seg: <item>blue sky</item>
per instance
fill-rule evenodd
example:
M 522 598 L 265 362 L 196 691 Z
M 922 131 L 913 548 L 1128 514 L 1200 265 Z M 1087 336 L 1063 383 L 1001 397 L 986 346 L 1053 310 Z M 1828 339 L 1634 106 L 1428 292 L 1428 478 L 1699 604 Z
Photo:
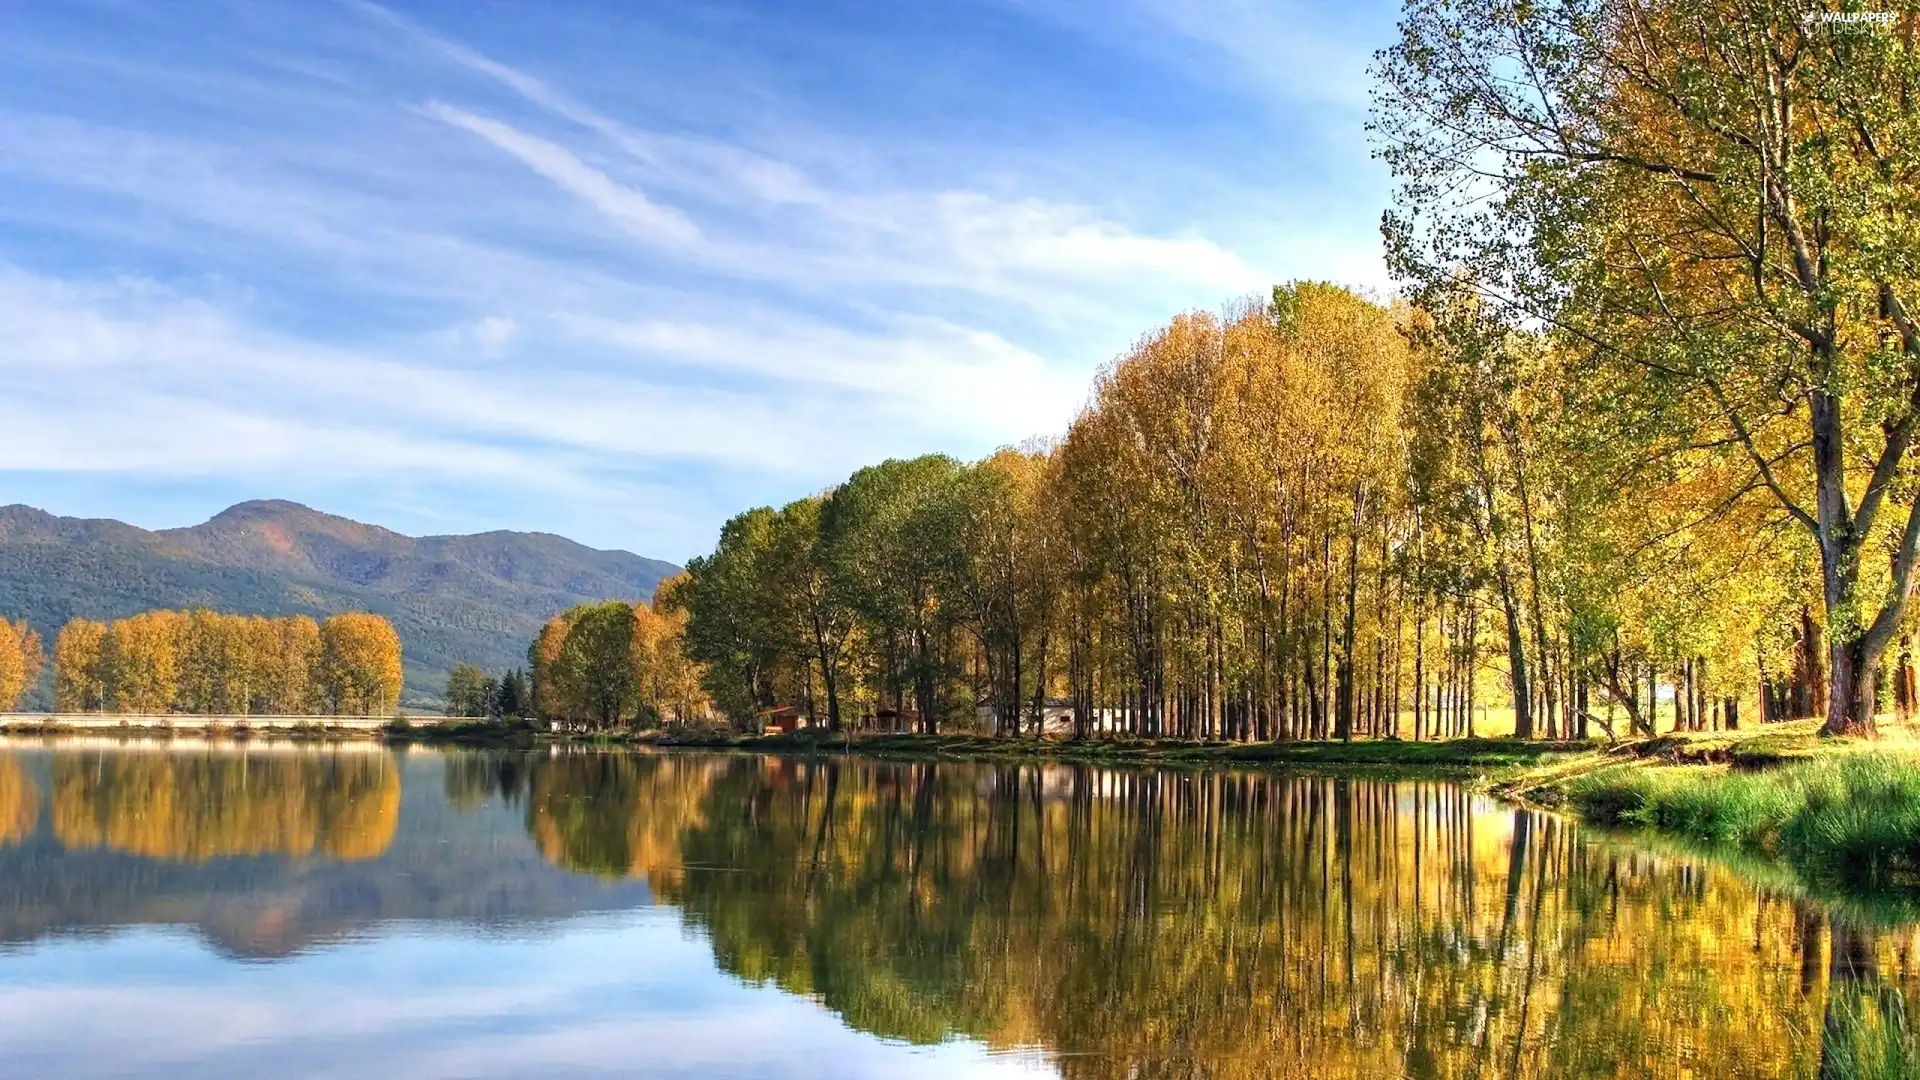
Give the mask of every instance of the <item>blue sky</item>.
M 702 552 L 731 512 L 820 490 L 864 463 L 936 449 L 967 457 L 1066 427 L 1099 366 L 1168 317 L 1304 276 L 1384 289 L 1376 223 L 1389 188 L 1363 137 L 1368 55 L 1391 37 L 1395 6 L 1212 0 L 818 2 L 264 3 L 15 0 L 0 23 L 0 500 L 157 527 L 191 524 L 242 498 L 283 497 L 412 533 L 531 528 L 677 560 Z

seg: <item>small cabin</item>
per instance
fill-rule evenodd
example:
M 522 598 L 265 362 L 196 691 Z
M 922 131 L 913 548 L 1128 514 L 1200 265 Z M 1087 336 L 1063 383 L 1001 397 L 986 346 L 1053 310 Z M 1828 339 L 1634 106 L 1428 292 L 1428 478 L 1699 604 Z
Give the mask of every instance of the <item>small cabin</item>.
M 782 706 L 769 711 L 766 715 L 763 729 L 764 733 L 791 733 L 808 724 L 804 710 L 794 706 Z

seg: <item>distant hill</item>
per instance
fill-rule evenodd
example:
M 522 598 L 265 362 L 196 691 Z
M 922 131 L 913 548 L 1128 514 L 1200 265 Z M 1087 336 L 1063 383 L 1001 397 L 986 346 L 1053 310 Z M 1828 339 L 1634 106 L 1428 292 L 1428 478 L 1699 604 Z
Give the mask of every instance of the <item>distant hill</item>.
M 544 619 L 574 603 L 611 598 L 648 600 L 659 582 L 680 568 L 626 552 L 592 549 L 552 534 L 499 531 L 472 535 L 413 537 L 278 500 L 240 503 L 200 525 L 152 532 L 109 519 L 65 518 L 22 505 L 0 507 L 0 614 L 26 618 L 50 641 L 70 617 L 114 618 L 151 608 L 205 607 L 251 614 L 327 614 L 344 610 L 371 610 L 390 617 L 404 642 L 407 682 L 403 703 L 437 702 L 448 668 L 464 660 L 494 671 L 523 663 L 527 643 Z

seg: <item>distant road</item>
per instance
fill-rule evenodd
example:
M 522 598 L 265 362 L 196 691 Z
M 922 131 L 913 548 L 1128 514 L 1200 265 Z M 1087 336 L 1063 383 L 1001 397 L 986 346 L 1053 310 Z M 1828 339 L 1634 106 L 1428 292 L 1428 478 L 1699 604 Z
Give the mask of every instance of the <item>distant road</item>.
M 280 716 L 244 715 L 0 713 L 0 729 L 13 731 L 50 727 L 80 730 L 111 730 L 124 728 L 202 731 L 241 728 L 257 731 L 286 730 L 319 726 L 329 729 L 360 731 L 378 730 L 391 722 L 393 717 L 353 716 Z M 442 716 L 406 716 L 407 723 L 416 726 L 431 726 L 446 722 Z

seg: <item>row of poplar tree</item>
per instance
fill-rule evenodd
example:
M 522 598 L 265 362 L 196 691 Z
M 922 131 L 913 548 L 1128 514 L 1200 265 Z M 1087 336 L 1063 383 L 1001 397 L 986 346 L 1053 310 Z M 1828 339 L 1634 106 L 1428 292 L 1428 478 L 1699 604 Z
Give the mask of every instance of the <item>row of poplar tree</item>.
M 1408 0 L 1395 43 L 1377 56 L 1370 137 L 1397 182 L 1382 234 L 1401 300 L 1382 304 L 1334 287 L 1301 283 L 1218 315 L 1189 314 L 1150 334 L 1099 376 L 1089 404 L 1062 440 L 966 464 L 935 456 L 865 468 L 825 495 L 735 517 L 684 586 L 688 648 L 729 716 L 797 702 L 832 724 L 892 710 L 930 728 L 985 706 L 1004 731 L 1032 722 L 1046 698 L 1068 697 L 1076 729 L 1241 738 L 1466 733 L 1490 703 L 1511 710 L 1518 734 L 1586 735 L 1594 724 L 1691 728 L 1813 713 L 1835 734 L 1870 734 L 1880 714 L 1914 708 L 1910 605 L 1920 553 L 1920 220 L 1920 151 L 1911 104 L 1920 94 L 1914 19 L 1812 21 L 1768 4 Z
M 399 637 L 385 617 L 363 612 L 338 614 L 319 621 L 305 615 L 273 618 L 207 611 L 152 610 L 109 622 L 73 619 L 59 631 L 52 650 L 54 707 L 57 712 L 134 714 L 307 715 L 392 716 L 396 711 L 402 683 L 402 652 Z M 0 697 L 7 691 L 5 649 L 0 649 Z
M 1580 373 L 1546 336 L 1510 333 L 1492 342 L 1465 343 L 1427 311 L 1304 282 L 1219 314 L 1188 314 L 1144 338 L 1098 377 L 1090 402 L 1061 441 L 1004 450 L 971 465 L 936 455 L 866 467 L 826 493 L 728 521 L 713 554 L 693 560 L 672 601 L 688 614 L 684 643 L 721 710 L 742 721 L 778 704 L 798 704 L 829 726 L 895 715 L 924 730 L 985 714 L 998 731 L 1029 730 L 1050 703 L 1082 735 L 1116 729 L 1142 735 L 1242 739 L 1464 735 L 1485 727 L 1491 706 L 1522 736 L 1588 737 L 1598 726 L 1703 728 L 1819 710 L 1823 633 L 1812 553 L 1752 506 L 1702 514 L 1739 487 L 1703 468 L 1649 482 L 1575 407 Z
M 14 708 L 28 688 L 36 683 L 45 664 L 44 646 L 38 633 L 24 620 L 10 621 L 0 617 L 0 713 Z

